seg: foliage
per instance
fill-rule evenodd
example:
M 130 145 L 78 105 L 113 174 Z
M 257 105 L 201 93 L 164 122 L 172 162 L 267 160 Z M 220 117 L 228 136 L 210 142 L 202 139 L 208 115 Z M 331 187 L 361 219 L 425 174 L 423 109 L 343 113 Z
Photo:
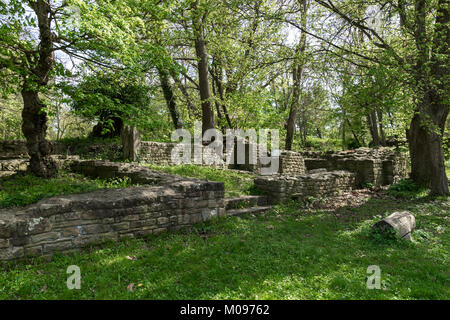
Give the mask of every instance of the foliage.
M 0 272 L 0 299 L 233 299 L 417 299 L 448 299 L 450 295 L 448 283 L 448 264 L 450 249 L 448 214 L 448 201 L 430 201 L 423 203 L 401 200 L 388 200 L 374 199 L 359 207 L 353 208 L 354 220 L 348 215 L 339 219 L 327 212 L 302 212 L 295 203 L 278 206 L 264 216 L 229 217 L 196 225 L 192 231 L 177 231 L 141 239 L 133 239 L 107 244 L 100 247 L 90 246 L 80 253 L 57 255 L 50 263 L 39 258 L 5 267 L 5 272 Z M 374 241 L 366 235 L 368 227 L 380 219 L 379 212 L 388 213 L 396 210 L 410 210 L 417 218 L 417 229 L 413 233 L 413 244 L 402 241 Z M 68 290 L 66 286 L 67 275 L 65 271 L 69 265 L 78 265 L 82 271 L 81 290 Z M 366 289 L 367 267 L 375 264 L 381 268 L 381 289 Z M 135 284 L 133 293 L 126 289 L 131 283 Z
M 99 71 L 89 76 L 85 76 L 82 80 L 76 87 L 65 85 L 65 92 L 70 95 L 73 109 L 76 113 L 88 119 L 98 119 L 98 124 L 102 130 L 98 133 L 102 136 L 115 136 L 120 135 L 120 130 L 123 123 L 134 124 L 141 128 L 152 130 L 151 124 L 155 113 L 150 109 L 151 97 L 151 88 L 146 84 L 144 79 L 137 77 L 136 75 L 124 73 L 106 73 Z
M 39 178 L 29 174 L 21 173 L 0 178 L 0 208 L 19 206 L 24 206 L 38 201 L 42 199 L 54 196 L 68 194 L 81 193 L 93 191 L 98 189 L 119 188 L 127 187 L 132 185 L 129 178 L 99 179 L 90 179 L 79 174 L 69 173 L 61 171 L 57 177 L 47 179 Z
M 322 151 L 333 151 L 342 150 L 342 141 L 338 139 L 326 138 L 320 138 L 312 136 L 308 136 L 304 145 L 304 148 L 313 150 Z M 298 148 L 293 148 L 296 149 L 300 149 L 300 147 L 296 147 Z
M 428 189 L 419 185 L 418 185 L 409 179 L 404 179 L 393 185 L 389 187 L 388 191 L 389 195 L 394 197 L 406 199 L 410 199 L 424 197 L 427 193 Z
M 23 134 L 21 130 L 21 117 L 22 101 L 20 96 L 11 94 L 7 95 L 5 99 L 0 98 L 0 140 L 16 140 L 23 139 Z

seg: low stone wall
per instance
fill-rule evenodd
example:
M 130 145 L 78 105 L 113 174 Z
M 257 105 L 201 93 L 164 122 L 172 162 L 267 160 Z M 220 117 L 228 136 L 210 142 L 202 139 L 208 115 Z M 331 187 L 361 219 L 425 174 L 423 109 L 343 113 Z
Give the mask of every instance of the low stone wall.
M 98 243 L 108 240 L 116 241 L 126 237 L 139 237 L 189 226 L 195 223 L 226 214 L 224 200 L 224 183 L 188 179 L 157 172 L 131 164 L 121 164 L 96 161 L 74 161 L 73 168 L 91 175 L 104 177 L 111 175 L 110 170 L 117 176 L 127 174 L 138 183 L 156 183 L 160 185 L 149 185 L 120 189 L 100 190 L 89 193 L 54 197 L 23 208 L 7 209 L 0 210 L 0 260 L 10 260 L 32 256 L 51 255 L 56 252 L 65 252 L 80 249 L 87 244 Z
M 172 151 L 178 143 L 166 143 L 160 142 L 142 141 L 140 145 L 140 149 L 138 159 L 141 162 L 152 164 L 161 165 L 172 165 L 176 164 L 172 161 Z M 202 159 L 201 163 L 196 163 L 194 157 L 194 150 L 195 146 L 191 144 L 191 164 L 208 165 L 220 168 L 227 168 L 228 166 L 226 162 L 226 156 L 225 152 L 222 156 L 217 155 L 212 149 L 208 149 L 202 145 L 204 151 L 202 155 Z
M 345 171 L 333 171 L 329 172 L 322 172 L 312 173 L 294 176 L 283 176 L 281 175 L 255 178 L 254 182 L 256 188 L 260 190 L 268 199 L 270 204 L 277 204 L 289 199 L 301 199 L 308 196 L 321 197 L 325 197 L 335 195 L 342 191 L 350 191 L 356 187 L 356 174 Z
M 310 152 L 304 154 L 308 157 L 304 159 L 307 170 L 311 170 L 321 168 L 325 168 L 328 170 L 344 170 L 356 173 L 356 182 L 358 186 L 370 183 L 376 186 L 391 184 L 408 177 L 408 158 L 407 154 L 393 151 L 388 148 L 371 149 L 367 148 L 361 148 L 355 150 L 343 151 L 336 153 L 314 154 Z
M 171 153 L 176 144 L 177 143 L 163 143 L 159 142 L 141 141 L 140 147 L 139 160 L 143 162 L 155 164 L 160 165 L 172 165 L 171 157 Z
M 100 143 L 78 142 L 69 142 L 49 141 L 51 151 L 50 152 L 51 155 L 62 155 L 66 156 L 77 155 L 82 156 L 84 155 L 90 158 L 101 158 L 102 155 L 108 156 L 109 160 L 118 160 L 121 158 L 122 146 L 117 143 Z M 10 141 L 0 141 L 0 160 L 5 159 L 28 159 L 29 157 L 27 151 L 26 142 L 22 140 L 12 140 Z

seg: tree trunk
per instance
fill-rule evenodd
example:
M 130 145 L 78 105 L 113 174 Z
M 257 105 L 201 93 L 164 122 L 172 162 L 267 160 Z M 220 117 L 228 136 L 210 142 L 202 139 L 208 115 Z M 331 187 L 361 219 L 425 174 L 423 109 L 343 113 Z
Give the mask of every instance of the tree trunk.
M 195 38 L 195 46 L 196 56 L 198 61 L 197 66 L 198 72 L 200 96 L 202 109 L 202 132 L 204 133 L 206 130 L 215 128 L 214 119 L 214 113 L 210 99 L 211 99 L 211 94 L 208 76 L 208 59 L 204 35 L 203 18 L 201 13 L 198 9 L 198 0 L 192 4 L 194 11 L 194 17 L 193 21 Z
M 41 177 L 50 177 L 55 176 L 57 171 L 55 162 L 50 157 L 51 148 L 47 140 L 45 139 L 47 127 L 47 115 L 42 109 L 46 107 L 41 102 L 38 96 L 38 91 L 24 87 L 21 93 L 23 98 L 24 106 L 22 113 L 22 130 L 26 139 L 26 143 L 30 160 L 28 170 L 35 175 Z
M 375 111 L 372 111 L 367 117 L 370 131 L 372 138 L 373 147 L 377 147 L 380 145 L 378 132 L 376 115 Z
M 378 110 L 377 109 L 377 114 L 379 130 L 380 142 L 382 146 L 386 146 L 386 138 L 383 126 L 383 115 L 382 111 Z
M 229 128 L 232 128 L 232 124 L 231 121 L 225 102 L 225 94 L 222 83 L 223 83 L 223 72 L 222 67 L 219 62 L 216 61 L 214 69 L 215 72 L 212 72 L 213 84 L 215 83 L 218 91 L 221 102 L 222 109 Z M 218 108 L 218 112 L 219 114 L 219 110 Z
M 294 101 L 292 102 L 290 110 L 287 125 L 285 148 L 287 150 L 292 150 L 292 147 L 295 129 L 295 120 L 297 112 L 297 106 L 294 106 Z
M 168 74 L 167 72 L 159 68 L 158 69 L 161 87 L 166 101 L 166 103 L 174 125 L 176 129 L 182 129 L 183 125 L 179 115 L 176 99 L 169 81 Z
M 411 178 L 416 182 L 431 188 L 431 194 L 438 195 L 448 194 L 449 193 L 447 176 L 446 176 L 442 143 L 442 136 L 434 132 L 422 124 L 421 118 L 417 113 L 412 120 L 408 134 L 409 148 L 411 160 Z M 443 126 L 441 132 L 443 132 Z
M 287 127 L 285 145 L 285 150 L 292 150 L 292 146 L 294 137 L 295 129 L 295 122 L 300 98 L 301 88 L 301 83 L 303 74 L 304 66 L 304 54 L 306 50 L 306 33 L 302 31 L 296 51 L 296 59 L 295 59 L 292 73 L 293 77 L 293 94 L 292 101 L 290 105 L 290 110 L 287 123 Z M 304 31 L 307 25 L 307 1 L 303 0 L 301 3 L 301 24 Z
M 411 160 L 411 178 L 416 182 L 430 187 L 433 195 L 449 195 L 448 182 L 445 170 L 442 139 L 449 110 L 448 103 L 448 75 L 450 71 L 448 60 L 443 58 L 449 55 L 448 39 L 450 38 L 450 16 L 448 10 L 448 0 L 440 0 L 438 4 L 432 49 L 430 53 L 425 21 L 428 9 L 426 0 L 417 0 L 415 10 L 415 40 L 418 53 L 415 70 L 416 92 L 418 96 L 418 103 L 416 113 L 413 118 L 408 133 L 408 137 Z
M 40 87 L 47 85 L 50 73 L 54 65 L 53 46 L 53 40 L 51 30 L 51 8 L 49 2 L 42 0 L 38 0 L 30 4 L 36 15 L 38 22 L 40 43 L 39 42 L 36 66 L 32 69 L 29 77 L 25 76 L 21 93 L 24 105 L 22 112 L 22 130 L 26 139 L 26 143 L 30 160 L 28 170 L 36 176 L 45 177 L 50 177 L 56 175 L 57 171 L 56 165 L 54 160 L 50 158 L 51 149 L 49 144 L 46 140 L 47 120 L 47 115 L 44 111 L 45 105 L 40 101 L 39 94 Z

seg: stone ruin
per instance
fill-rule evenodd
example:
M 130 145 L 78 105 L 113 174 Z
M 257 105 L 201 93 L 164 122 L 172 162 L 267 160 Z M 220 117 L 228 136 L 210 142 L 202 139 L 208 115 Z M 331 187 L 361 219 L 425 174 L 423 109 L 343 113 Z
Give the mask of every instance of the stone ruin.
M 287 159 L 296 159 L 289 161 L 285 160 L 285 162 L 297 168 L 306 168 L 306 170 L 288 170 L 281 168 L 279 174 L 266 177 L 262 176 L 255 179 L 255 187 L 268 197 L 270 203 L 279 203 L 288 199 L 301 199 L 308 196 L 321 197 L 331 196 L 342 192 L 367 186 L 381 186 L 391 184 L 408 177 L 408 157 L 405 153 L 395 152 L 388 148 L 371 149 L 367 148 L 323 154 L 315 152 L 296 153 L 295 157 L 291 156 Z
M 355 150 L 342 151 L 338 152 L 329 152 L 322 154 L 310 152 L 303 153 L 305 157 L 305 164 L 308 170 L 323 168 L 330 170 L 344 170 L 357 173 L 356 182 L 357 186 L 363 186 L 366 184 L 371 184 L 375 186 L 389 185 L 397 182 L 401 179 L 407 178 L 409 161 L 407 153 L 396 152 L 389 148 L 379 148 L 375 149 L 365 148 L 360 148 Z
M 129 177 L 132 182 L 141 185 L 124 189 L 100 190 L 89 193 L 53 197 L 22 208 L 0 209 L 0 262 L 38 255 L 49 256 L 56 252 L 66 252 L 80 249 L 87 244 L 98 243 L 108 240 L 118 240 L 125 237 L 138 237 L 191 226 L 195 223 L 215 217 L 239 214 L 241 199 L 224 199 L 224 183 L 187 178 L 155 171 L 135 164 L 93 160 L 78 160 L 74 157 L 67 157 L 68 146 L 60 143 L 52 143 L 53 152 L 62 165 L 67 165 L 72 171 L 98 178 Z M 301 200 L 308 196 L 325 197 L 369 185 L 378 186 L 391 184 L 408 176 L 408 155 L 385 148 L 375 149 L 362 148 L 355 150 L 330 153 L 279 151 L 279 171 L 271 176 L 257 176 L 254 180 L 255 186 L 264 196 L 252 196 L 245 201 L 254 202 L 254 212 L 262 212 L 268 208 L 265 204 L 274 204 L 291 199 Z M 26 169 L 28 159 L 24 142 L 2 142 L 0 146 L 0 172 L 9 173 Z M 166 165 L 171 164 L 171 152 L 176 143 L 140 142 L 138 150 L 139 161 Z M 229 165 L 234 169 L 244 169 L 259 173 L 262 167 L 260 163 L 248 164 L 241 166 Z
M 190 226 L 195 223 L 207 220 L 213 217 L 226 215 L 223 183 L 186 178 L 154 171 L 136 164 L 116 163 L 105 161 L 72 161 L 71 166 L 72 170 L 89 176 L 105 178 L 128 176 L 133 182 L 143 185 L 121 189 L 98 190 L 90 193 L 65 195 L 42 200 L 22 208 L 0 209 L 0 261 L 13 260 L 33 256 L 50 256 L 56 252 L 68 252 L 80 249 L 87 244 L 96 244 L 109 240 L 117 241 L 125 237 L 134 238 Z

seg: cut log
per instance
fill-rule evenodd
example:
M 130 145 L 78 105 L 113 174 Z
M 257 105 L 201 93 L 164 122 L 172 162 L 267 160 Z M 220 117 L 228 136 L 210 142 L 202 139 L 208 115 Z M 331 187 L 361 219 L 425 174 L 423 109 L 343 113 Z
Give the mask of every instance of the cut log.
M 395 212 L 390 215 L 382 220 L 373 225 L 372 229 L 382 232 L 389 230 L 396 230 L 398 238 L 403 238 L 411 241 L 411 232 L 416 228 L 415 218 L 410 212 L 406 211 L 400 212 Z

